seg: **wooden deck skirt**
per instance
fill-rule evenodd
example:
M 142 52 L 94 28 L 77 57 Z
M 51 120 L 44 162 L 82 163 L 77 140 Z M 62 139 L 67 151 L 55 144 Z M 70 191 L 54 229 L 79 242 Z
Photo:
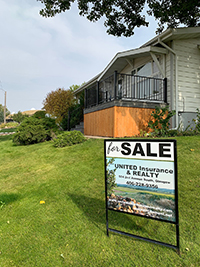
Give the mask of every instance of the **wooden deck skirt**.
M 150 120 L 152 111 L 155 109 L 153 108 L 130 107 L 118 106 L 113 106 L 107 108 L 98 110 L 88 113 L 84 113 L 84 134 L 87 135 L 97 136 L 114 137 L 129 137 L 140 134 L 140 130 L 147 131 L 148 120 Z

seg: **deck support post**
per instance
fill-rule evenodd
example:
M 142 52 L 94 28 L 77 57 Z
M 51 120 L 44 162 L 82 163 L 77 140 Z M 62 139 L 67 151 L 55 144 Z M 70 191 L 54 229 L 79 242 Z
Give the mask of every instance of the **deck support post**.
M 87 106 L 87 89 L 85 89 L 85 93 L 84 96 L 85 94 L 84 99 L 84 107 L 86 110 Z
M 97 80 L 96 89 L 96 105 L 100 104 L 99 103 L 99 83 Z
M 164 93 L 163 91 L 164 95 L 163 98 L 164 96 L 164 102 L 167 103 L 167 78 L 164 78 L 163 81 L 164 85 L 163 83 L 163 87 L 164 91 L 163 89 Z
M 117 71 L 115 71 L 114 74 L 114 101 L 116 99 L 117 93 Z

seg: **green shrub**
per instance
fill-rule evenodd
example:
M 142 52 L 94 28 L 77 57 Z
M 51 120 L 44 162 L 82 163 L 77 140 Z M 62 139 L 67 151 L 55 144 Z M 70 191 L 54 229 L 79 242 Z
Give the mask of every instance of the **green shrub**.
M 200 134 L 200 111 L 197 107 L 197 115 L 196 119 L 192 120 L 195 122 L 195 127 L 196 125 L 195 130 L 198 134 L 199 132 Z
M 46 114 L 46 112 L 42 110 L 40 110 L 36 112 L 32 115 L 32 117 L 40 119 L 43 118 L 45 118 Z
M 55 148 L 56 147 L 62 147 L 69 146 L 80 143 L 84 142 L 86 140 L 83 134 L 79 131 L 71 131 L 69 132 L 65 132 L 59 135 L 54 139 L 53 139 Z
M 58 130 L 58 128 L 54 120 L 50 118 L 44 118 L 40 119 L 32 117 L 31 117 L 24 119 L 20 126 L 17 128 L 16 132 L 13 136 L 13 142 L 17 145 L 26 145 L 38 143 L 45 141 L 51 140 L 52 139 L 52 135 Z
M 13 138 L 13 142 L 17 145 L 28 145 L 37 143 L 42 142 L 46 140 L 47 136 L 46 132 L 43 126 L 41 125 L 28 125 L 30 126 L 26 126 L 23 130 L 19 131 L 16 131 L 18 132 L 14 134 Z
M 167 136 L 169 129 L 169 124 L 170 126 L 169 120 L 174 116 L 175 112 L 175 110 L 169 111 L 169 107 L 167 106 L 163 108 L 160 108 L 156 106 L 155 108 L 155 112 L 154 110 L 151 115 L 153 118 L 153 120 L 150 120 L 148 124 L 148 126 L 152 131 L 152 135 L 159 136 Z
M 41 121 L 41 123 L 45 128 L 45 129 L 47 132 L 49 137 L 48 140 L 50 140 L 52 136 L 52 133 L 58 133 L 58 125 L 56 123 L 55 119 L 50 118 L 48 117 L 44 117 L 46 118 L 39 119 L 37 120 Z
M 27 114 L 22 114 L 21 110 L 20 112 L 19 110 L 18 113 L 12 115 L 13 122 L 14 121 L 20 123 L 25 119 L 29 117 Z
M 167 134 L 168 137 L 174 137 L 179 135 L 179 131 L 177 130 L 169 130 Z

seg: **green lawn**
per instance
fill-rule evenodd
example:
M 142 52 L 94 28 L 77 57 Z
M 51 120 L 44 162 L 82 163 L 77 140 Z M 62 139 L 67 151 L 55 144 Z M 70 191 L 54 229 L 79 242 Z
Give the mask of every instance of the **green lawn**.
M 15 132 L 16 130 L 16 128 L 3 128 L 5 129 L 1 129 L 0 132 Z
M 112 233 L 107 238 L 106 231 L 104 177 L 104 155 L 103 140 L 95 140 L 91 139 L 82 144 L 58 149 L 52 146 L 51 142 L 21 147 L 12 145 L 11 136 L 1 136 L 0 141 L 0 180 L 1 184 L 0 199 L 0 267 L 8 267 L 12 266 L 27 267 L 92 266 L 128 266 L 132 267 L 157 266 L 200 266 L 200 164 L 200 136 L 186 137 L 178 137 L 178 174 L 179 196 L 180 237 L 181 252 L 180 256 L 172 249 Z M 175 226 L 161 222 L 109 211 L 110 227 L 169 243 L 175 243 Z M 39 203 L 45 201 L 44 205 Z

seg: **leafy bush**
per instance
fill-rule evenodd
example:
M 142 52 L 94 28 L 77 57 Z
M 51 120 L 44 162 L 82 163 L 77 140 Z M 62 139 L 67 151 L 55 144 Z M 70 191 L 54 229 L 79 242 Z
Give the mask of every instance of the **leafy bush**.
M 71 131 L 69 132 L 65 132 L 59 135 L 54 139 L 53 139 L 55 148 L 56 147 L 62 147 L 69 146 L 80 143 L 84 142 L 86 140 L 83 134 L 79 131 Z
M 169 130 L 167 134 L 168 137 L 174 137 L 179 135 L 179 131 L 177 130 Z
M 39 119 L 47 117 L 46 116 L 46 112 L 42 110 L 38 110 L 40 111 L 36 111 L 32 116 L 32 117 L 37 118 Z
M 169 119 L 174 115 L 175 111 L 168 112 L 168 107 L 167 107 L 163 109 L 159 109 L 157 106 L 155 112 L 152 112 L 151 116 L 152 115 L 154 119 L 152 120 L 148 123 L 148 127 L 152 129 L 152 135 L 157 136 L 166 136 L 170 137 L 181 136 L 190 136 L 199 135 L 200 133 L 200 112 L 198 108 L 197 109 L 197 114 L 196 119 L 193 119 L 193 120 L 195 124 L 195 128 L 191 127 L 191 125 L 188 125 L 185 130 L 181 130 L 179 125 L 178 129 L 174 130 L 169 130 Z
M 50 118 L 45 118 L 39 119 L 32 117 L 30 117 L 25 119 L 17 129 L 16 133 L 13 136 L 13 142 L 17 145 L 26 145 L 33 144 L 45 141 L 51 140 L 52 138 L 53 133 L 57 131 L 59 129 L 58 128 L 54 120 Z
M 195 130 L 198 134 L 199 132 L 200 134 L 200 111 L 197 107 L 197 115 L 196 119 L 192 120 L 195 122 L 195 127 L 196 125 Z
M 175 112 L 175 110 L 169 111 L 169 107 L 167 106 L 163 108 L 160 108 L 156 106 L 155 108 L 155 112 L 154 110 L 151 115 L 153 118 L 153 119 L 149 121 L 148 126 L 152 131 L 152 134 L 156 136 L 167 136 L 167 134 L 169 130 L 169 124 L 170 126 L 169 120 L 174 116 Z

